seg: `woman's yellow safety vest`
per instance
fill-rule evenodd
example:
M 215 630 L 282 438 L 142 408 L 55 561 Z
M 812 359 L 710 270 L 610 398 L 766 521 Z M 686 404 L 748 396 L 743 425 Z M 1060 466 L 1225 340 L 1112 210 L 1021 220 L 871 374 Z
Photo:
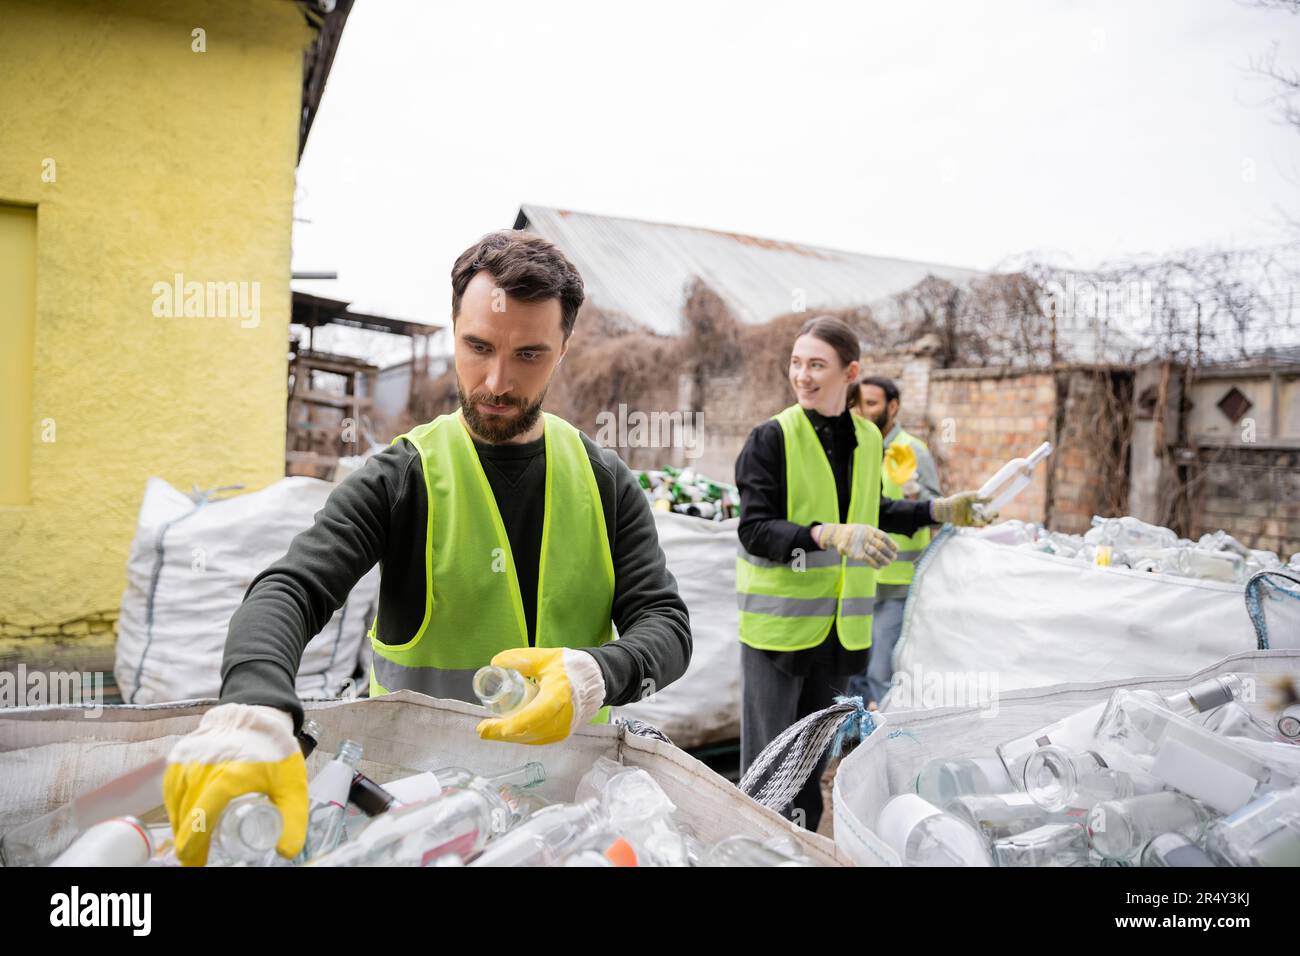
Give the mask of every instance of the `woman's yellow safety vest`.
M 821 645 L 835 624 L 840 643 L 849 650 L 862 650 L 871 646 L 872 616 L 877 572 L 864 561 L 850 561 L 831 549 L 796 555 L 790 563 L 775 562 L 746 552 L 741 545 L 737 554 L 736 581 L 740 618 L 740 641 L 763 650 L 796 651 Z M 784 434 L 788 521 L 803 525 L 840 523 L 836 482 L 828 457 L 803 409 L 795 404 L 775 416 Z M 875 424 L 852 415 L 857 445 L 854 455 L 848 523 L 878 525 L 883 441 Z
M 385 644 L 377 638 L 377 618 L 370 632 L 372 647 L 371 696 L 406 688 L 436 697 L 475 701 L 470 684 L 475 671 L 504 649 L 529 646 L 526 618 L 510 543 L 490 485 L 460 413 L 442 416 L 399 437 L 410 441 L 421 455 L 428 505 L 425 564 L 427 592 L 425 617 L 417 633 L 403 645 Z M 580 431 L 560 418 L 545 413 L 545 505 L 537 589 L 535 647 L 595 647 L 613 639 L 611 612 L 614 590 L 614 573 L 600 492 Z M 608 721 L 608 707 L 596 719 Z
M 923 527 L 910 536 L 895 534 L 890 535 L 898 546 L 897 560 L 878 572 L 879 584 L 898 585 L 910 585 L 913 579 L 915 562 L 931 541 L 930 527 Z M 891 443 L 891 447 L 898 445 L 910 446 L 919 452 L 928 450 L 926 444 L 900 428 L 897 435 Z M 882 473 L 882 489 L 885 496 L 896 500 L 904 498 L 903 488 L 891 479 L 887 468 Z

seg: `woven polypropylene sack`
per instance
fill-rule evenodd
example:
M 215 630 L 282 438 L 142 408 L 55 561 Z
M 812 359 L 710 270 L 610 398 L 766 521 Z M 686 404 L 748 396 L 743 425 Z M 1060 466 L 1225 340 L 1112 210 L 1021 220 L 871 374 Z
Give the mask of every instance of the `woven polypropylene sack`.
M 834 829 L 837 852 L 858 865 L 900 865 L 897 855 L 872 832 L 879 810 L 890 797 L 913 789 L 916 776 L 922 765 L 936 758 L 993 757 L 998 744 L 1023 736 L 1107 698 L 1119 687 L 1148 688 L 1168 695 L 1221 673 L 1255 674 L 1258 681 L 1271 674 L 1288 674 L 1300 680 L 1300 649 L 1272 651 L 1253 651 L 1228 657 L 1196 672 L 1134 680 L 1062 684 L 1007 693 L 976 706 L 907 710 L 895 709 L 882 716 L 881 725 L 840 764 L 833 786 Z M 1242 702 L 1258 716 L 1266 716 L 1262 694 L 1256 702 Z
M 147 484 L 127 565 L 127 585 L 121 601 L 114 672 L 124 701 L 143 704 L 218 696 L 220 689 L 220 669 L 230 618 L 239 606 L 252 579 L 286 553 L 295 535 L 309 528 L 336 484 L 312 478 L 291 476 L 256 492 L 199 502 L 155 477 Z M 304 698 L 332 698 L 348 691 L 378 594 L 378 567 L 364 575 L 332 618 L 308 644 L 297 675 L 297 693 Z
M 670 743 L 625 732 L 623 726 L 595 725 L 581 727 L 564 742 L 541 747 L 481 740 L 474 729 L 486 712 L 473 705 L 402 691 L 373 699 L 309 704 L 306 711 L 322 726 L 321 745 L 308 761 L 309 775 L 320 769 L 345 737 L 363 745 L 360 770 L 379 783 L 431 769 L 459 765 L 490 776 L 534 760 L 544 764 L 547 779 L 537 791 L 552 801 L 572 801 L 579 780 L 602 755 L 650 772 L 679 810 L 678 819 L 691 825 L 706 845 L 735 833 L 762 838 L 790 836 L 816 864 L 838 865 L 832 842 L 801 829 L 741 794 L 732 784 Z M 75 797 L 167 753 L 179 738 L 193 730 L 214 701 L 195 701 L 165 705 L 104 707 L 98 716 L 86 717 L 87 707 L 14 708 L 0 711 L 0 840 L 7 863 L 47 862 L 77 835 L 70 803 Z
M 919 700 L 892 700 L 922 686 L 927 673 L 995 672 L 998 692 L 1076 681 L 1101 681 L 1194 671 L 1230 655 L 1260 648 L 1247 606 L 1244 586 L 1110 568 L 986 540 L 947 529 L 920 559 L 906 607 L 902 633 L 893 655 L 898 688 L 885 699 L 884 708 L 919 706 Z M 1266 598 L 1270 648 L 1300 647 L 1300 601 Z
M 638 703 L 617 709 L 615 714 L 645 720 L 662 730 L 679 746 L 690 747 L 739 736 L 740 706 L 740 651 L 735 580 L 738 518 L 719 523 L 673 513 L 654 513 L 661 548 L 689 612 L 693 641 L 692 659 L 685 675 L 664 689 L 644 688 L 653 694 Z

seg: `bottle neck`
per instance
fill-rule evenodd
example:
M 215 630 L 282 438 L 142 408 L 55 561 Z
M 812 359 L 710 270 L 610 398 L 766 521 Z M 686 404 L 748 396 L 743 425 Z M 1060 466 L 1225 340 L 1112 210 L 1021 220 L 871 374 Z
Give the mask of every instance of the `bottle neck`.
M 530 762 L 497 775 L 485 778 L 493 788 L 508 786 L 527 788 L 538 785 L 545 781 L 545 772 L 542 764 L 535 762 Z

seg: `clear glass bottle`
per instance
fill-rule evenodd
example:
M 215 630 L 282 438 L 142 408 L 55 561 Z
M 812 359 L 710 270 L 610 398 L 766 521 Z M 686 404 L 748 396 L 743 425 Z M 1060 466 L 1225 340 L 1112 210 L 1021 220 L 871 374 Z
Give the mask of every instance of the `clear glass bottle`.
M 323 732 L 320 724 L 315 719 L 305 719 L 303 725 L 298 734 L 298 742 L 304 759 L 309 758 L 317 747 Z
M 675 820 L 676 807 L 654 778 L 642 768 L 625 768 L 606 779 L 600 793 L 600 806 L 614 830 L 633 841 L 640 851 L 639 857 L 641 866 L 688 866 L 690 862 L 686 841 Z
M 882 809 L 877 820 L 876 832 L 885 843 L 893 848 L 905 866 L 992 866 L 985 842 L 971 826 L 951 813 L 943 811 L 914 794 L 903 793 L 893 797 Z M 965 797 L 958 800 L 969 800 L 981 798 Z
M 1200 847 L 1179 833 L 1163 833 L 1151 840 L 1143 851 L 1141 857 L 1141 867 L 1216 867 L 1214 860 Z
M 1196 547 L 1185 549 L 1187 576 L 1207 580 L 1212 580 L 1227 583 L 1243 583 L 1246 576 L 1247 563 L 1245 558 L 1235 553 L 1224 551 L 1211 551 Z
M 995 861 L 999 867 L 1029 867 L 1052 866 L 1060 867 L 1086 865 L 1090 853 L 1086 829 L 1081 823 L 1058 823 L 1041 826 L 994 842 L 992 847 Z
M 1263 742 L 1276 742 L 1279 736 L 1266 724 L 1256 718 L 1242 705 L 1234 700 L 1206 714 L 1200 722 L 1205 729 L 1222 736 L 1246 738 Z
M 1290 740 L 1300 739 L 1300 703 L 1296 703 L 1285 708 L 1279 716 L 1276 724 L 1278 732 L 1284 737 Z
M 607 825 L 605 817 L 595 799 L 575 804 L 558 804 L 542 808 L 510 832 L 494 840 L 470 866 L 553 866 L 586 835 Z
M 495 775 L 483 776 L 461 767 L 445 767 L 433 771 L 438 783 L 444 788 L 454 787 L 469 788 L 485 788 L 496 790 L 507 786 L 518 789 L 526 789 L 541 785 L 546 779 L 545 767 L 539 762 L 532 761 Z
M 349 795 L 363 752 L 361 744 L 351 740 L 343 740 L 336 756 L 314 776 L 308 787 L 309 814 L 307 834 L 299 862 L 334 849 L 343 838 Z
M 537 683 L 525 677 L 516 670 L 486 665 L 476 672 L 472 681 L 473 691 L 485 708 L 498 716 L 506 716 L 529 704 L 539 691 Z
M 740 835 L 735 835 L 724 839 L 713 845 L 707 852 L 705 865 L 713 867 L 804 867 L 813 865 L 806 857 L 792 855 L 751 837 Z
M 1051 823 L 1081 823 L 1084 815 L 1081 811 L 1068 811 L 1054 812 L 1042 808 L 1026 793 L 971 795 L 956 798 L 945 805 L 943 809 L 979 833 L 988 844 Z
M 978 794 L 1004 793 L 1014 789 L 1000 760 L 993 758 L 932 759 L 920 769 L 913 788 L 919 796 L 938 807 L 959 796 Z
M 503 833 L 515 824 L 515 814 L 501 794 L 489 790 L 450 788 L 424 801 L 391 808 L 388 812 L 375 818 L 351 841 L 310 861 L 309 865 L 338 866 L 427 866 L 450 853 L 467 860 L 483 848 L 496 834 Z
M 110 819 L 91 826 L 49 864 L 56 867 L 125 867 L 147 864 L 154 853 L 154 845 L 148 829 L 138 818 L 126 816 Z
M 1109 768 L 1100 755 L 1093 751 L 1073 751 L 1049 744 L 1033 752 L 1026 763 L 1024 778 L 1025 791 L 1037 805 L 1049 811 L 1063 811 L 1069 809 L 1089 809 L 1098 802 L 1124 798 L 1141 793 L 1157 792 L 1165 788 L 1160 781 L 1145 773 L 1130 773 Z
M 1276 761 L 1256 753 L 1255 748 L 1268 746 L 1254 741 L 1218 736 L 1166 706 L 1169 700 L 1149 693 L 1120 690 L 1114 694 L 1098 724 L 1093 747 L 1113 768 L 1146 772 L 1160 779 L 1166 786 L 1184 792 L 1223 813 L 1231 813 L 1247 803 L 1258 790 L 1290 785 L 1292 780 Z
M 1108 518 L 1093 516 L 1092 527 L 1083 537 L 1086 543 L 1111 547 L 1125 552 L 1142 548 L 1157 548 L 1172 547 L 1177 544 L 1177 535 L 1170 529 L 1146 523 L 1131 516 Z
M 1053 744 L 1076 750 L 1085 750 L 1091 746 L 1097 722 L 1106 709 L 1106 702 L 1102 700 L 1032 732 L 1002 743 L 996 747 L 996 752 L 1003 765 L 1008 777 L 1016 788 L 1023 789 L 1024 769 L 1029 756 L 1039 747 Z
M 279 810 L 265 794 L 249 793 L 232 799 L 221 813 L 210 843 L 210 864 L 255 864 L 264 862 L 276 846 L 282 833 L 283 823 Z
M 1205 844 L 1208 853 L 1229 865 L 1238 866 L 1291 867 L 1300 866 L 1300 787 L 1270 792 L 1231 815 L 1214 822 L 1207 832 Z
M 1118 800 L 1102 802 L 1093 807 L 1088 816 L 1088 831 L 1093 849 L 1107 859 L 1134 860 L 1155 837 L 1168 832 L 1179 832 L 1192 841 L 1199 840 L 1214 815 L 1209 809 L 1185 794 L 1171 791 L 1165 791 Z

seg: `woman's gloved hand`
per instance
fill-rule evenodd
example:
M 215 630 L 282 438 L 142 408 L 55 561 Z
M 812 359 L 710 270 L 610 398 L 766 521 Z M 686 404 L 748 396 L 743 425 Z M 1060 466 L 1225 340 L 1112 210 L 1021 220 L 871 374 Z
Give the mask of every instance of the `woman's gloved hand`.
M 223 810 L 232 799 L 250 793 L 265 793 L 278 808 L 284 825 L 276 850 L 287 859 L 298 855 L 305 841 L 308 813 L 307 774 L 301 748 L 293 732 L 293 715 L 268 705 L 222 704 L 205 713 L 197 729 L 177 742 L 170 753 L 164 779 L 164 800 L 174 834 L 176 856 L 183 866 L 204 866 L 208 859 L 210 840 Z
M 888 534 L 875 527 L 861 524 L 822 524 L 814 528 L 814 538 L 823 550 L 834 548 L 843 556 L 851 560 L 862 561 L 877 569 L 885 567 L 895 560 L 898 546 Z
M 486 719 L 479 724 L 477 730 L 482 739 L 529 744 L 548 744 L 566 739 L 576 727 L 590 721 L 602 707 L 606 692 L 605 682 L 599 666 L 592 654 L 566 648 L 514 648 L 495 654 L 490 663 L 495 666 L 513 669 L 538 683 L 538 692 L 527 705 L 505 717 Z
M 957 526 L 982 527 L 991 523 L 998 517 L 997 512 L 987 512 L 984 507 L 991 501 L 986 497 L 980 497 L 978 491 L 966 491 L 951 496 L 930 500 L 931 517 L 937 524 L 949 523 Z

